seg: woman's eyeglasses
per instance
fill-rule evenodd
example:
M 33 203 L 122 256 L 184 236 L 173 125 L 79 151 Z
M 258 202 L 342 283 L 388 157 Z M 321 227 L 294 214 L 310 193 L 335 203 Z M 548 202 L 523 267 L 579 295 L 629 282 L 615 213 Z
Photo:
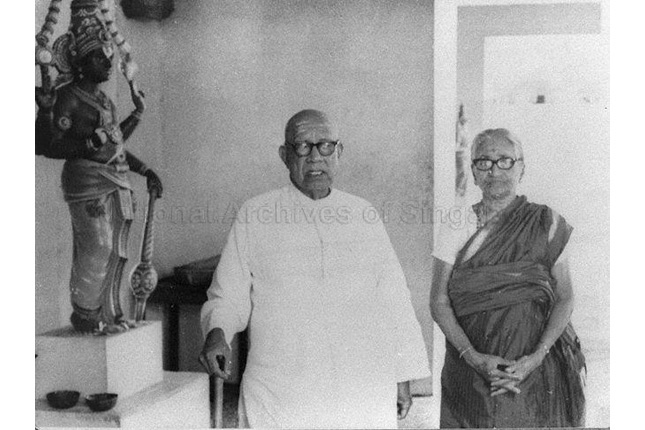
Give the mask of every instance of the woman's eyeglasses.
M 481 158 L 472 160 L 472 162 L 476 169 L 482 171 L 488 171 L 492 169 L 493 165 L 496 165 L 499 169 L 504 170 L 510 170 L 514 165 L 518 161 L 522 160 L 522 158 L 515 159 L 508 157 L 502 157 L 496 160 L 493 160 L 485 158 Z
M 328 156 L 332 154 L 335 150 L 336 146 L 339 142 L 338 140 L 334 141 L 322 141 L 317 143 L 305 142 L 300 142 L 288 143 L 294 150 L 298 156 L 302 157 L 307 156 L 311 153 L 313 146 L 316 147 L 320 155 L 324 156 Z

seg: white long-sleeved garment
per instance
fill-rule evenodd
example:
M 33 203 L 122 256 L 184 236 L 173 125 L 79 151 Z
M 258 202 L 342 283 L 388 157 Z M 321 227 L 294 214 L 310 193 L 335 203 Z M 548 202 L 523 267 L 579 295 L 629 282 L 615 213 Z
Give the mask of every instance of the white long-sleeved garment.
M 326 198 L 314 201 L 290 185 L 249 200 L 241 208 L 230 233 L 202 312 L 202 325 L 204 336 L 215 327 L 222 328 L 229 344 L 235 334 L 249 327 L 249 353 L 243 377 L 240 404 L 250 427 L 279 428 L 396 428 L 396 383 L 430 376 L 427 354 L 402 270 L 376 209 L 362 199 L 334 189 Z

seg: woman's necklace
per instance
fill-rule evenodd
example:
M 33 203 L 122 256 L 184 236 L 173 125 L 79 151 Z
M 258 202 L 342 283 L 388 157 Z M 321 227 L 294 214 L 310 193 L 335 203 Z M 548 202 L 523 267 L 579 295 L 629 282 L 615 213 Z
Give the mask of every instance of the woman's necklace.
M 485 207 L 482 201 L 474 205 L 474 210 L 476 214 L 477 218 L 477 228 L 479 229 L 483 227 L 487 223 L 494 218 L 496 218 L 499 211 L 485 208 Z
M 483 200 L 472 206 L 475 212 L 477 217 L 477 227 L 478 229 L 482 227 L 491 221 L 493 221 L 499 217 L 500 213 L 504 212 L 506 208 L 519 198 L 519 196 L 515 196 L 502 207 L 496 209 L 490 206 L 485 205 Z

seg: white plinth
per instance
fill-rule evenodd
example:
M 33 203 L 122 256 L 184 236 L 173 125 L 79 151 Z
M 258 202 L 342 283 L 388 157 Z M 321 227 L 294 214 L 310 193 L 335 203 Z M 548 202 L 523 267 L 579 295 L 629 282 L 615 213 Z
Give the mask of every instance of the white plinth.
M 162 335 L 161 322 L 149 321 L 138 327 L 119 334 L 100 336 L 77 334 L 71 326 L 51 331 L 36 337 L 36 369 L 35 373 L 36 399 L 43 398 L 47 392 L 58 390 L 78 390 L 84 395 L 103 392 L 117 393 L 122 398 L 163 381 L 162 352 Z
M 36 398 L 36 426 L 41 429 L 52 428 L 132 428 L 141 429 L 145 428 L 164 429 L 201 429 L 210 428 L 209 382 L 207 374 L 187 372 L 164 372 L 162 382 L 125 398 L 119 397 L 116 407 L 106 412 L 92 412 L 82 399 L 72 408 L 64 410 L 57 410 L 50 407 L 44 398 Z

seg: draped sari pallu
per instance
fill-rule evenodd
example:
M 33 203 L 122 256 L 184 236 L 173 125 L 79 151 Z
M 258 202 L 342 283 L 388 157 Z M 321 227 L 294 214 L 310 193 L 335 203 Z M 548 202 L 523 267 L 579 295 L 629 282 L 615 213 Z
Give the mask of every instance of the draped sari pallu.
M 494 220 L 476 232 L 458 254 L 448 286 L 449 297 L 457 319 L 477 351 L 513 360 L 534 352 L 547 323 L 555 298 L 556 281 L 551 274 L 552 267 L 566 245 L 572 230 L 561 217 L 554 218 L 553 213 L 548 207 L 527 202 L 525 197 L 519 197 Z M 577 336 L 570 323 L 540 366 L 519 384 L 521 394 L 507 393 L 491 398 L 489 383 L 462 360 L 458 352 L 450 343 L 446 342 L 446 357 L 442 377 L 441 427 L 563 427 L 584 425 L 584 396 L 581 372 L 585 365 Z

